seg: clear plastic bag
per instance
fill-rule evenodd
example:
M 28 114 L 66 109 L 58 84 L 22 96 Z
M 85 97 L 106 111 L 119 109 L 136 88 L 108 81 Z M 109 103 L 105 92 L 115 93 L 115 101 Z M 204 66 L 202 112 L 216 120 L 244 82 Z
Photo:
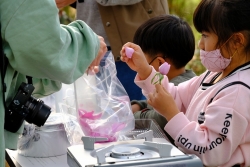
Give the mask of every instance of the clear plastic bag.
M 119 135 L 134 129 L 135 120 L 131 109 L 130 100 L 124 88 L 118 79 L 116 75 L 116 70 L 115 63 L 111 52 L 105 56 L 101 62 L 99 68 L 99 72 L 95 74 L 85 74 L 81 77 L 74 83 L 75 89 L 76 109 L 77 113 L 77 117 L 81 128 L 85 136 L 100 137 L 106 137 L 110 141 L 116 141 Z M 69 104 L 70 99 L 68 99 Z
M 74 84 L 72 84 L 59 91 L 65 92 L 63 93 L 62 94 L 62 101 L 59 101 L 59 106 L 61 114 L 62 112 L 63 118 L 63 122 L 68 140 L 69 141 L 71 145 L 82 144 L 82 142 L 81 137 L 84 135 L 82 131 L 77 118 L 76 103 L 74 91 Z

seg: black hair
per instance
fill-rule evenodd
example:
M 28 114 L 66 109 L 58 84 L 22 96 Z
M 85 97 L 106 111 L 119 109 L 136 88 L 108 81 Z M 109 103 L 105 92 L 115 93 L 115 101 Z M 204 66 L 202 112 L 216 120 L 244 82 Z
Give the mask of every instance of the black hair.
M 250 45 L 249 41 L 250 33 L 250 0 L 201 0 L 200 4 L 199 4 L 194 13 L 193 19 L 194 25 L 198 32 L 206 31 L 215 33 L 218 37 L 218 44 L 216 45 L 221 45 L 229 39 L 234 33 L 246 31 L 245 36 L 247 39 L 248 43 L 246 46 L 246 51 L 250 51 Z
M 155 57 L 156 54 L 162 54 L 163 58 L 167 58 L 171 60 L 174 66 L 178 69 L 184 67 L 192 58 L 194 54 L 195 46 L 195 41 L 193 33 L 191 28 L 188 23 L 177 16 L 173 15 L 160 15 L 162 16 L 157 16 L 150 19 L 145 22 L 139 27 L 135 33 L 134 37 L 133 42 L 141 47 L 142 51 L 152 57 Z

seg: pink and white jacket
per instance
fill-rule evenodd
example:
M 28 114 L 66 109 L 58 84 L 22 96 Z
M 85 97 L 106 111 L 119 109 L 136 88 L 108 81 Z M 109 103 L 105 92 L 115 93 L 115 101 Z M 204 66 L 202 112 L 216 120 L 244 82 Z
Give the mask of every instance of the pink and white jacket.
M 179 149 L 188 154 L 195 154 L 202 160 L 204 165 L 209 166 L 229 167 L 238 164 L 245 167 L 250 166 L 250 89 L 239 84 L 227 87 L 217 94 L 211 103 L 208 103 L 214 95 L 226 84 L 235 81 L 241 81 L 250 86 L 250 62 L 236 69 L 225 78 L 215 84 L 211 84 L 211 81 L 217 77 L 217 73 L 212 72 L 208 75 L 207 75 L 202 84 L 201 83 L 206 73 L 191 79 L 176 86 L 169 82 L 167 77 L 164 77 L 162 84 L 172 95 L 175 100 L 178 107 L 181 112 L 174 117 L 166 124 L 165 129 L 172 137 Z M 143 94 L 147 97 L 148 93 L 153 92 L 156 87 L 150 83 L 156 72 L 152 66 L 152 72 L 147 79 L 142 80 L 136 75 L 135 82 L 142 90 Z

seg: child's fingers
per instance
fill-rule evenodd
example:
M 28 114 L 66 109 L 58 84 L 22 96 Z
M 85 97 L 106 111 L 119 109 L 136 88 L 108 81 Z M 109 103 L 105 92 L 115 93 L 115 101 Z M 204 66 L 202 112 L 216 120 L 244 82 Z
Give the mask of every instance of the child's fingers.
M 157 93 L 160 92 L 166 92 L 168 91 L 164 88 L 166 87 L 164 87 L 160 84 L 155 84 L 156 91 Z
M 121 61 L 126 62 L 127 64 L 128 58 L 125 56 L 121 56 Z
M 163 91 L 168 92 L 165 87 L 164 88 L 162 85 Z
M 120 52 L 120 55 L 124 55 L 125 53 L 125 47 L 123 46 Z
M 148 97 L 147 101 L 149 105 L 152 105 L 152 102 L 154 98 L 152 93 L 150 93 L 149 95 L 148 93 Z
M 128 42 L 122 46 L 125 47 L 123 48 L 128 47 L 132 48 L 136 51 L 141 49 L 140 48 L 139 45 L 133 44 L 135 43 Z
M 127 60 L 125 52 L 125 47 L 122 47 L 121 51 L 120 52 L 121 57 L 121 61 L 126 62 L 127 62 Z
M 155 89 L 156 87 L 155 91 L 156 89 L 156 93 L 164 91 L 163 90 L 163 88 L 161 84 L 155 84 Z

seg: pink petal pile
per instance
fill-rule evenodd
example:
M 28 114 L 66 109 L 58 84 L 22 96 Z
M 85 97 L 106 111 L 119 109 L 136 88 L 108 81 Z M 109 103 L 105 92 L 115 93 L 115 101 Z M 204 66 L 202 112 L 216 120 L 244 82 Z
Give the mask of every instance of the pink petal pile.
M 86 136 L 97 137 L 105 137 L 109 140 L 105 141 L 106 142 L 116 141 L 117 139 L 115 136 L 116 132 L 118 132 L 123 129 L 126 125 L 123 123 L 110 122 L 100 119 L 102 115 L 102 113 L 94 114 L 94 111 L 90 111 L 90 112 L 80 109 L 78 113 L 79 113 L 79 121 L 81 128 Z

